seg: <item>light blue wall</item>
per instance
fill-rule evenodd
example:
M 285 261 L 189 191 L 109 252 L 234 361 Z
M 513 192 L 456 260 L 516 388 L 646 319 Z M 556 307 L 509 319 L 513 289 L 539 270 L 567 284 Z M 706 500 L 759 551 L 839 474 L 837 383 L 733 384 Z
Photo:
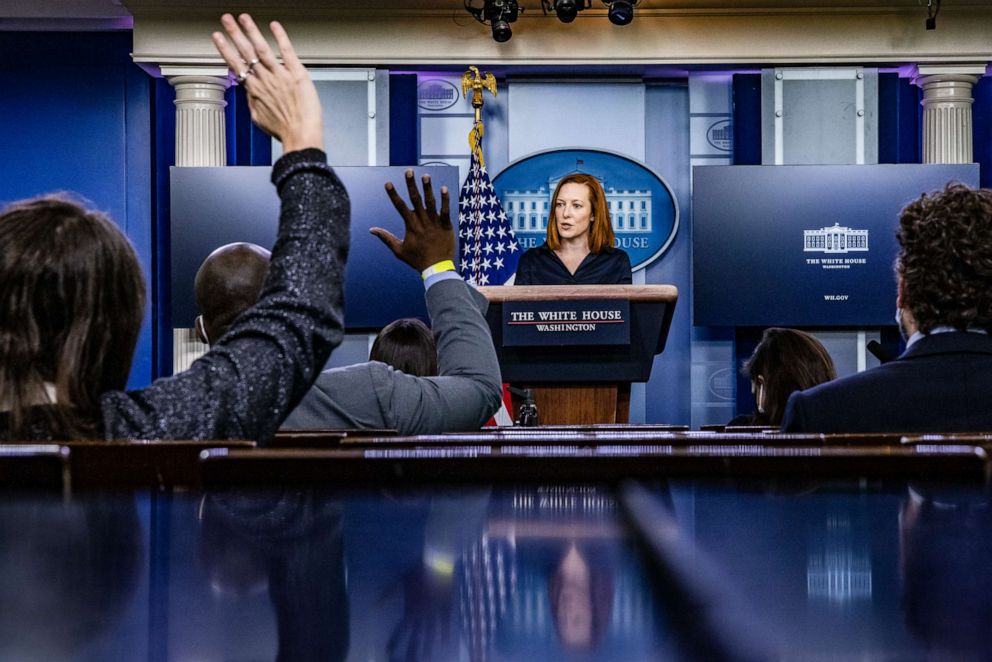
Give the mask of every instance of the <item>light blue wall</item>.
M 644 157 L 645 123 L 645 85 L 640 81 L 535 82 L 511 80 L 509 82 L 508 155 L 511 162 L 532 153 L 553 149 L 576 147 L 614 151 L 641 161 Z
M 686 82 L 681 81 L 668 83 L 660 82 L 647 85 L 645 99 L 645 163 L 665 179 L 674 191 L 679 205 L 680 225 L 674 242 L 665 255 L 646 269 L 645 282 L 653 284 L 672 284 L 679 288 L 679 298 L 665 352 L 655 358 L 652 376 L 645 388 L 645 421 L 650 422 L 688 424 L 690 420 L 691 307 L 690 302 L 691 264 L 691 228 L 689 142 L 689 96 Z

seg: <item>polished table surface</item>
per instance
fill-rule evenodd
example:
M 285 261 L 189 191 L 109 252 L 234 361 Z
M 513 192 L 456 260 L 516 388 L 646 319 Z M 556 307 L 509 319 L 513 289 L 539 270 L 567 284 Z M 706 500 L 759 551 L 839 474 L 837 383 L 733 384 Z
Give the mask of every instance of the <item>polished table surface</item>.
M 987 659 L 992 655 L 992 507 L 983 487 L 861 480 L 824 483 L 774 481 L 625 483 L 619 486 L 513 485 L 375 490 L 284 489 L 261 491 L 82 493 L 68 497 L 11 491 L 0 506 L 0 660 L 554 660 L 672 660 L 695 659 L 865 660 Z

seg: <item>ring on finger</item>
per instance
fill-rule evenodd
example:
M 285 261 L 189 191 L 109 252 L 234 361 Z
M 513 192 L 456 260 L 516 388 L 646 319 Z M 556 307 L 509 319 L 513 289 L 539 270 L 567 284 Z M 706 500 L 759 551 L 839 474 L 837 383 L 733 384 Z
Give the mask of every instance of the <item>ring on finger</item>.
M 237 80 L 239 84 L 244 85 L 248 77 L 253 73 L 250 67 L 249 69 L 243 70 L 237 75 Z
M 259 64 L 259 59 L 256 57 L 251 60 L 248 64 L 247 71 L 249 74 L 254 72 L 253 71 L 255 67 L 255 66 Z

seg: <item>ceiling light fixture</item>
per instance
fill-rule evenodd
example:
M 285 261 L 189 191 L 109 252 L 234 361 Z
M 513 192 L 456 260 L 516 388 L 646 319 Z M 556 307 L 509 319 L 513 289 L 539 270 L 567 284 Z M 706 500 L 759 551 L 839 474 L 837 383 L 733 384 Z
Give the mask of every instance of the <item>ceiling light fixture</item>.
M 542 9 L 546 15 L 552 12 L 555 13 L 559 20 L 564 23 L 570 23 L 575 20 L 578 12 L 591 6 L 591 0 L 542 0 Z
M 941 0 L 927 0 L 927 18 L 925 24 L 926 30 L 936 30 L 936 19 L 941 7 Z
M 512 36 L 512 30 L 509 23 L 515 22 L 523 9 L 519 7 L 517 0 L 484 0 L 482 7 L 473 4 L 473 0 L 464 0 L 464 7 L 476 20 L 491 27 L 493 38 L 496 42 L 502 43 L 508 41 Z
M 611 23 L 622 26 L 628 24 L 633 20 L 634 12 L 634 7 L 638 4 L 640 0 L 603 0 L 603 2 L 608 8 L 608 17 Z

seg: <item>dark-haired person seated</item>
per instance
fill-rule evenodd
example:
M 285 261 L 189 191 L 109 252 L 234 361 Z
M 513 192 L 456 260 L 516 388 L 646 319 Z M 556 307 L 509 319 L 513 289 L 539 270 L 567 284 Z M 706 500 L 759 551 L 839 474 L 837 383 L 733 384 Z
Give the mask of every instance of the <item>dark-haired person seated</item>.
M 349 201 L 343 185 L 325 161 L 322 110 L 317 92 L 279 22 L 269 24 L 282 56 L 281 64 L 250 17 L 244 14 L 237 19 L 225 14 L 220 20 L 227 35 L 213 33 L 215 47 L 246 88 L 254 122 L 283 143 L 284 155 L 273 166 L 272 178 L 281 200 L 279 229 L 262 295 L 257 305 L 238 318 L 205 356 L 179 376 L 157 380 L 146 389 L 124 392 L 144 308 L 144 283 L 138 260 L 126 238 L 106 217 L 66 200 L 50 197 L 15 203 L 0 213 L 0 439 L 132 438 L 149 439 L 251 439 L 265 442 L 308 388 L 342 337 L 342 279 L 349 238 Z
M 546 242 L 521 254 L 514 281 L 514 285 L 632 284 L 632 276 L 629 256 L 622 250 L 613 247 L 615 239 L 604 189 L 595 177 L 580 172 L 562 177 L 551 198 L 554 217 L 549 219 Z
M 387 324 L 377 336 L 370 351 L 370 360 L 384 363 L 403 373 L 420 377 L 436 376 L 438 372 L 436 344 L 430 329 L 420 320 L 413 318 L 402 318 Z
M 955 432 L 992 430 L 992 338 L 987 335 L 992 326 L 992 189 L 975 190 L 953 183 L 940 192 L 922 196 L 902 210 L 897 237 L 901 248 L 897 261 L 897 319 L 908 344 L 904 353 L 897 359 L 864 372 L 796 393 L 789 399 L 782 425 L 782 431 L 839 432 Z
M 836 378 L 836 371 L 830 355 L 819 341 L 812 335 L 799 330 L 772 327 L 765 330 L 759 343 L 741 370 L 750 380 L 755 402 L 755 413 L 733 419 L 728 425 L 776 426 L 780 424 L 788 399 L 793 392 L 807 389 Z

